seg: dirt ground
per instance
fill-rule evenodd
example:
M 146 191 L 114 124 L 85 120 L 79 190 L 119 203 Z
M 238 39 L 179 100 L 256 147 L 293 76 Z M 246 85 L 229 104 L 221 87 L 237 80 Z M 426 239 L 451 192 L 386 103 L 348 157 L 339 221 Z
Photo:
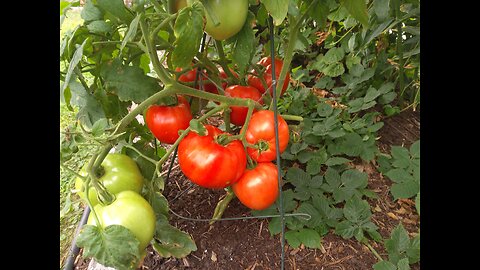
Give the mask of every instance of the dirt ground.
M 234 221 L 218 221 L 211 226 L 206 222 L 193 222 L 171 215 L 171 224 L 190 234 L 196 242 L 197 250 L 183 259 L 160 258 L 150 246 L 147 255 L 140 270 L 153 269 L 218 269 L 243 270 L 280 269 L 281 260 L 280 239 L 279 235 L 272 237 L 267 229 L 268 221 L 263 219 L 238 220 Z M 285 269 L 297 270 L 312 269 L 326 270 L 351 269 L 355 270 L 370 269 L 378 260 L 366 246 L 352 239 L 346 240 L 330 232 L 322 238 L 322 249 L 301 248 L 293 249 L 286 244 L 285 261 Z M 392 182 L 381 175 L 376 169 L 375 164 L 353 161 L 356 168 L 368 173 L 369 177 L 368 187 L 378 195 L 378 199 L 368 199 L 373 214 L 371 219 L 379 228 L 379 232 L 383 238 L 389 238 L 391 231 L 401 222 L 412 237 L 419 232 L 420 220 L 415 208 L 413 200 L 401 200 L 394 202 L 389 192 Z M 225 192 L 221 190 L 210 190 L 191 185 L 177 167 L 172 172 L 171 178 L 166 184 L 164 194 L 170 202 L 181 192 L 189 188 L 188 192 L 179 197 L 175 202 L 170 204 L 171 209 L 180 215 L 196 218 L 210 218 L 219 199 Z M 420 112 L 405 111 L 396 116 L 383 119 L 385 125 L 378 133 L 379 138 L 378 145 L 381 152 L 389 152 L 391 145 L 401 145 L 407 147 L 420 138 Z M 224 213 L 223 217 L 249 216 L 251 211 L 234 198 Z M 371 241 L 372 245 L 382 258 L 387 259 L 387 254 L 383 245 Z M 90 261 L 82 258 L 77 258 L 76 270 L 86 270 Z M 420 263 L 412 264 L 410 269 L 420 269 Z

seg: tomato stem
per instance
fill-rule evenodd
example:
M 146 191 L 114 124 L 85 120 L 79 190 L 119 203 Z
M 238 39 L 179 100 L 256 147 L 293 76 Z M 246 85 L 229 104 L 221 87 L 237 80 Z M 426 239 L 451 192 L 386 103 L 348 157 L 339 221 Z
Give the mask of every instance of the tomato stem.
M 222 41 L 218 40 L 215 40 L 215 43 L 216 47 L 219 57 L 220 58 L 219 63 L 223 69 L 226 74 L 234 81 L 234 84 L 239 84 L 239 79 L 233 75 L 233 74 L 227 64 L 229 62 L 228 61 L 225 56 L 225 53 L 224 53 Z
M 209 221 L 209 225 L 212 225 L 217 220 L 221 218 L 228 205 L 233 198 L 236 197 L 234 193 L 231 188 L 232 187 L 227 187 L 226 189 L 225 187 L 226 193 L 225 197 L 218 202 L 214 211 L 214 213 L 210 222 Z

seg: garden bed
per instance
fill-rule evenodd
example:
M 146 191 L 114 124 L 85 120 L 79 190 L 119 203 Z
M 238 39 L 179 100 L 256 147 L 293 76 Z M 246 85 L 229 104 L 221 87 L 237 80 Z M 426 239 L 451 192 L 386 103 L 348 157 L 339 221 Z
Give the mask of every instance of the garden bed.
M 211 225 L 206 222 L 194 222 L 171 215 L 170 224 L 190 234 L 197 245 L 197 250 L 183 259 L 161 258 L 150 246 L 147 250 L 148 253 L 140 269 L 249 269 L 280 269 L 281 260 L 280 239 L 279 235 L 272 237 L 268 229 L 268 221 L 264 219 L 257 219 L 226 221 L 218 221 Z M 322 237 L 322 249 L 310 249 L 303 246 L 293 249 L 286 244 L 285 257 L 285 269 L 371 269 L 378 260 L 368 247 L 352 239 L 345 239 L 330 232 Z M 411 237 L 419 232 L 420 220 L 412 199 L 401 199 L 395 202 L 389 192 L 392 182 L 377 171 L 375 164 L 354 160 L 353 165 L 359 170 L 369 174 L 368 187 L 378 195 L 378 199 L 368 199 L 372 213 L 371 221 L 379 227 L 378 231 L 384 239 L 388 239 L 393 229 L 401 222 Z M 210 218 L 219 199 L 226 193 L 222 190 L 204 189 L 194 185 L 184 176 L 177 166 L 173 169 L 171 177 L 165 186 L 164 194 L 170 203 L 171 210 L 183 216 L 194 218 Z M 407 147 L 420 138 L 420 113 L 407 110 L 398 115 L 383 119 L 385 125 L 378 133 L 378 147 L 383 153 L 388 153 L 391 146 L 397 145 Z M 223 217 L 235 217 L 250 216 L 250 210 L 234 198 L 224 213 Z M 372 246 L 382 258 L 387 259 L 387 254 L 384 245 L 372 241 Z M 75 269 L 84 270 L 88 268 L 89 259 L 79 258 Z M 410 265 L 411 269 L 420 269 L 420 263 Z M 189 188 L 189 190 L 172 202 L 180 193 Z

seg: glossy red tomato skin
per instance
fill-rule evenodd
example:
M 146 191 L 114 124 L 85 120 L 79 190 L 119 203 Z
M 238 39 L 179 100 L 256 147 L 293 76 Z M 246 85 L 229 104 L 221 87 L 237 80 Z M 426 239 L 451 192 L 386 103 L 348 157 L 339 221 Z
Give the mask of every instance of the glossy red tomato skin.
M 269 89 L 271 87 L 273 78 L 272 73 L 272 68 L 271 64 L 272 62 L 271 57 L 263 57 L 260 61 L 256 63 L 265 67 L 264 76 L 265 81 Z M 262 83 L 260 77 L 253 75 L 248 75 L 248 84 L 258 89 L 262 94 L 265 93 L 266 89 Z M 283 65 L 283 60 L 275 58 L 275 77 L 278 81 Z M 281 95 L 283 95 L 288 87 L 290 78 L 290 72 L 287 72 L 281 91 Z M 273 88 L 270 89 L 270 93 L 273 97 Z M 255 73 L 254 69 L 251 73 Z
M 232 185 L 232 189 L 236 196 L 244 205 L 253 210 L 263 210 L 271 206 L 276 200 L 278 196 L 278 171 L 276 165 L 270 162 L 257 163 L 256 167 L 252 169 L 246 169 L 244 173 L 238 181 Z
M 251 86 L 232 85 L 225 89 L 225 96 L 231 97 L 235 97 L 247 99 L 251 99 L 261 104 L 263 104 L 262 96 L 260 92 L 255 88 Z M 246 117 L 248 112 L 248 107 L 238 106 L 230 106 L 231 111 L 230 114 L 230 122 L 238 126 L 242 126 L 245 122 Z
M 247 147 L 247 153 L 252 159 L 258 162 L 269 162 L 276 159 L 276 152 L 274 124 L 274 112 L 269 110 L 263 110 L 254 113 L 251 118 L 246 133 L 246 141 L 251 144 L 257 144 L 263 141 L 268 144 L 268 149 L 260 152 L 258 149 Z M 280 153 L 284 153 L 289 141 L 289 127 L 285 120 L 279 115 L 278 116 L 279 149 Z
M 160 142 L 168 144 L 173 144 L 179 137 L 178 131 L 188 128 L 190 120 L 193 118 L 191 113 L 189 104 L 183 96 L 178 95 L 178 104 L 174 106 L 160 105 L 153 105 L 148 108 L 145 114 L 145 122 L 147 126 L 152 133 Z
M 192 131 L 181 141 L 178 147 L 178 157 L 180 168 L 185 175 L 193 182 L 202 187 L 215 189 L 224 188 L 236 182 L 244 172 L 247 162 L 245 149 L 239 140 L 235 140 L 223 146 L 214 141 L 218 135 L 226 133 L 216 127 L 209 125 L 205 125 L 207 133 L 204 137 Z

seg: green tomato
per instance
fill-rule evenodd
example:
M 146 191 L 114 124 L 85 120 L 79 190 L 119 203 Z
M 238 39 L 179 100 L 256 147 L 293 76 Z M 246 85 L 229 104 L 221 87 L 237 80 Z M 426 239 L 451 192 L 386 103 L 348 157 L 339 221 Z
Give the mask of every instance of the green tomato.
M 216 40 L 225 40 L 237 34 L 242 28 L 246 21 L 248 10 L 248 0 L 206 0 L 204 3 L 206 14 L 206 22 L 205 31 Z M 214 13 L 219 23 L 218 25 L 215 25 L 210 11 Z M 211 8 L 209 11 L 208 4 Z M 193 1 L 189 0 L 189 4 Z
M 103 229 L 104 228 L 113 225 L 122 225 L 131 231 L 140 242 L 139 247 L 140 254 L 148 246 L 155 233 L 156 219 L 155 213 L 151 205 L 139 194 L 135 192 L 127 190 L 117 194 L 115 199 L 111 204 L 104 206 L 98 203 L 94 208 Z M 98 226 L 92 212 L 91 212 L 87 221 L 88 225 Z
M 127 155 L 115 153 L 117 154 L 108 154 L 101 164 L 103 171 L 103 175 L 97 177 L 98 179 L 111 194 L 116 194 L 122 191 L 129 190 L 140 193 L 143 187 L 144 178 L 134 160 Z M 75 189 L 77 190 L 80 197 L 85 200 L 85 195 L 83 185 L 84 184 L 82 179 L 77 177 L 75 183 Z M 99 203 L 97 196 L 97 191 L 93 188 L 89 188 L 89 199 L 93 206 Z M 86 164 L 79 173 L 81 176 L 87 176 L 86 169 Z

